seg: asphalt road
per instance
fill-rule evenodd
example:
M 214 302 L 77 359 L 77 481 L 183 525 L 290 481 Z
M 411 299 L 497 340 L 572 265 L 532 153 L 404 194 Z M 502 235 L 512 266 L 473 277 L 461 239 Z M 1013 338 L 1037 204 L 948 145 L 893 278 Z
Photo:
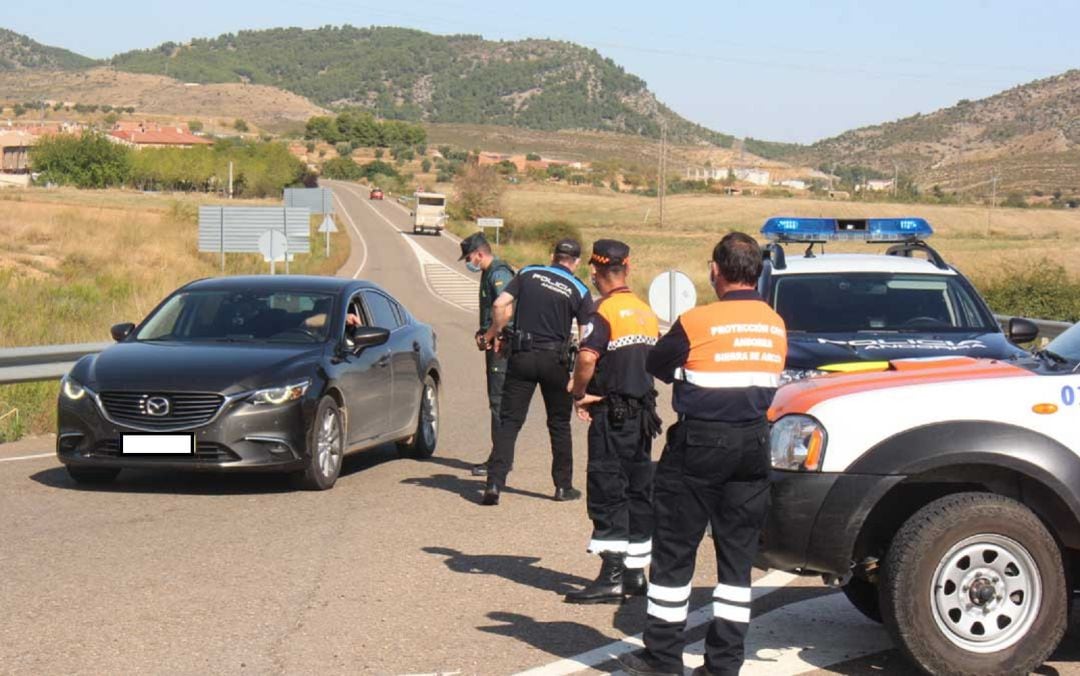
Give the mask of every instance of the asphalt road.
M 353 241 L 352 255 L 340 275 L 370 279 L 386 287 L 418 316 L 436 327 L 444 376 L 441 436 L 436 458 L 422 462 L 400 459 L 389 446 L 350 456 L 333 491 L 293 492 L 285 480 L 270 476 L 165 475 L 126 471 L 106 490 L 76 488 L 53 456 L 50 436 L 0 447 L 0 673 L 36 674 L 167 673 L 560 674 L 614 670 L 613 655 L 636 647 L 645 615 L 641 599 L 620 606 L 566 606 L 560 596 L 596 573 L 597 560 L 584 552 L 590 531 L 583 502 L 558 503 L 551 500 L 550 451 L 538 401 L 521 437 L 510 487 L 497 509 L 478 505 L 483 482 L 468 475 L 468 466 L 485 458 L 489 446 L 481 354 L 473 346 L 475 278 L 456 262 L 458 247 L 452 237 L 412 236 L 406 211 L 392 201 L 370 202 L 361 187 L 332 183 Z M 808 579 L 758 571 L 755 584 L 754 620 L 744 673 L 912 674 L 880 627 L 864 619 L 839 594 Z M 708 539 L 699 556 L 692 609 L 706 604 L 716 579 Z M 1046 673 L 1078 673 L 1075 626 Z M 706 615 L 694 612 L 688 663 L 698 660 Z M 576 484 L 584 485 L 584 425 L 575 423 Z

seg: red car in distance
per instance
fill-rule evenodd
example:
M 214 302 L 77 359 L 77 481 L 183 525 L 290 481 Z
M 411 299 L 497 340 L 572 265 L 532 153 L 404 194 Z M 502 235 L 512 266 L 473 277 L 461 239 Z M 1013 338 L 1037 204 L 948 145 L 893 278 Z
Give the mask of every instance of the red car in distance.
M 373 188 L 370 192 L 369 199 L 374 200 L 384 200 L 384 195 L 382 190 L 378 188 Z

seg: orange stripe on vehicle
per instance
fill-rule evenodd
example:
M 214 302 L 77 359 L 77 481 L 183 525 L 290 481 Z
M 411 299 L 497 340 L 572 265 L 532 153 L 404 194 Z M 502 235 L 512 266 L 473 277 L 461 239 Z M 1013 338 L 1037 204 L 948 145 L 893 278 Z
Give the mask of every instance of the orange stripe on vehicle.
M 875 390 L 923 384 L 997 378 L 1034 376 L 1030 371 L 1005 362 L 962 357 L 943 360 L 899 360 L 892 362 L 890 370 L 864 373 L 827 375 L 787 385 L 779 389 L 769 412 L 770 421 L 792 413 L 805 413 L 825 400 Z

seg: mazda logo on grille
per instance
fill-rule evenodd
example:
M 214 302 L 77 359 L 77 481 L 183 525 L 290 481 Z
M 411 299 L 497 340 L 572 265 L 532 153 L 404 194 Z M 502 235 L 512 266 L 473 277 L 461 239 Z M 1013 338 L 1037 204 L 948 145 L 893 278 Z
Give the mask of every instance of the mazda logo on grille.
M 150 416 L 159 417 L 167 416 L 170 412 L 171 408 L 170 402 L 167 398 L 159 396 L 150 397 L 145 400 L 144 409 L 145 413 Z

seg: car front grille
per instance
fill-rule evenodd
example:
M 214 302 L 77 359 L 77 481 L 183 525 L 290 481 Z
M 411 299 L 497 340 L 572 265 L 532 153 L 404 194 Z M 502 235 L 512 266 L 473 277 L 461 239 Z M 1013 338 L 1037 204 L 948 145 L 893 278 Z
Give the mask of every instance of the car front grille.
M 217 443 L 207 442 L 197 442 L 194 454 L 136 456 L 141 460 L 157 460 L 171 462 L 178 460 L 189 460 L 193 462 L 227 462 L 239 460 L 239 456 L 225 446 Z M 121 444 L 119 438 L 100 441 L 88 454 L 93 457 L 112 458 L 122 457 Z
M 214 418 L 224 402 L 223 395 L 208 393 L 153 393 L 131 392 L 106 392 L 99 395 L 102 404 L 109 418 L 118 423 L 148 430 L 166 430 L 194 428 L 205 424 Z M 162 399 L 168 400 L 168 412 L 164 415 L 151 415 L 148 401 Z

